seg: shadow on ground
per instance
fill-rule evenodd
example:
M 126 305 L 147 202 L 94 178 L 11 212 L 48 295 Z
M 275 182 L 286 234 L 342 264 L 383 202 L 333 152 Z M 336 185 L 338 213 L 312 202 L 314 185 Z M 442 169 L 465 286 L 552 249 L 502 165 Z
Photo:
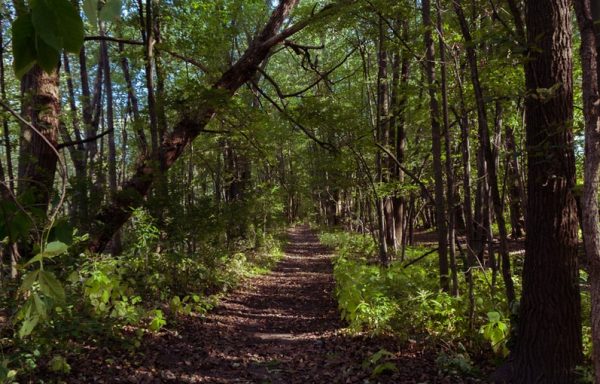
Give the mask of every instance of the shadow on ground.
M 205 318 L 190 316 L 179 322 L 176 330 L 145 340 L 142 353 L 131 356 L 113 356 L 109 363 L 101 359 L 93 369 L 89 370 L 91 364 L 74 365 L 67 383 L 163 383 L 370 383 L 451 383 L 464 382 L 439 376 L 434 363 L 434 355 L 406 345 L 400 346 L 391 338 L 370 338 L 348 335 L 339 317 L 334 300 L 331 255 L 318 241 L 317 237 L 306 227 L 298 227 L 290 230 L 286 256 L 270 274 L 253 280 L 223 300 L 217 308 Z M 363 367 L 363 361 L 382 348 L 395 352 L 392 361 L 399 370 L 371 378 L 372 367 Z

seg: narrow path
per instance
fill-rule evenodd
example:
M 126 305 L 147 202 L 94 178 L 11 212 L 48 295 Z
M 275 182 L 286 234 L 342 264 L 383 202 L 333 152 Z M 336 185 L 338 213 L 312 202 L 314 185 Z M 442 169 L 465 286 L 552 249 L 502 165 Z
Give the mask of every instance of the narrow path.
M 289 231 L 289 241 L 284 258 L 270 274 L 255 279 L 225 298 L 216 309 L 205 318 L 188 317 L 178 325 L 178 332 L 154 338 L 145 343 L 144 352 L 125 364 L 122 360 L 103 367 L 100 373 L 96 372 L 93 380 L 83 372 L 79 372 L 80 382 L 181 383 L 442 383 L 462 382 L 441 378 L 436 371 L 433 355 L 407 347 L 398 352 L 399 346 L 389 338 L 369 338 L 349 335 L 343 331 L 344 325 L 340 320 L 333 293 L 334 285 L 332 274 L 331 255 L 318 241 L 317 237 L 306 227 L 298 227 Z M 382 348 L 394 352 L 393 360 L 399 371 L 371 378 L 372 367 L 363 367 L 363 361 Z

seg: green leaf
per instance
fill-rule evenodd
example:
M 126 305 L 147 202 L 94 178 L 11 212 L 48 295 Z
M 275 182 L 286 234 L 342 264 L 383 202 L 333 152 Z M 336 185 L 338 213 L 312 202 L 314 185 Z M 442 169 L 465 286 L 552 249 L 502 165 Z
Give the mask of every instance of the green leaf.
M 122 7 L 122 0 L 107 0 L 102 8 L 99 13 L 100 20 L 105 21 L 112 21 L 120 16 Z
M 30 290 L 33 285 L 33 284 L 37 279 L 39 274 L 39 270 L 35 270 L 25 275 L 21 284 L 20 288 L 19 288 L 21 292 L 25 292 L 29 290 Z
M 32 20 L 36 35 L 50 47 L 59 52 L 63 49 L 73 53 L 78 53 L 83 43 L 84 36 L 83 23 L 79 14 L 73 5 L 67 0 L 36 0 L 31 2 L 32 14 Z M 38 62 L 40 50 L 38 45 Z
M 94 24 L 95 26 L 98 20 L 98 0 L 84 0 L 83 5 L 83 10 L 86 16 L 90 23 Z
M 65 219 L 60 219 L 52 228 L 50 235 L 51 240 L 56 240 L 62 242 L 66 244 L 73 244 L 73 226 Z
M 31 2 L 31 17 L 36 36 L 44 41 L 49 46 L 58 51 L 63 48 L 63 38 L 61 29 L 59 25 L 62 22 L 55 11 L 54 4 L 50 5 L 47 0 L 36 0 Z M 56 0 L 57 4 L 66 0 Z
M 55 300 L 60 301 L 64 301 L 65 297 L 64 289 L 53 273 L 43 270 L 39 270 L 39 282 L 41 291 L 47 296 Z
M 32 23 L 30 14 L 25 14 L 18 17 L 12 24 L 12 35 L 13 57 L 14 57 L 13 66 L 17 77 L 20 78 L 32 68 L 36 60 L 36 52 L 35 45 L 32 43 L 35 38 L 35 31 Z
M 394 363 L 390 362 L 385 362 L 387 363 L 380 364 L 375 367 L 372 372 L 371 376 L 374 377 L 378 376 L 383 373 L 386 372 L 396 372 L 399 370 L 398 369 Z
M 39 321 L 39 316 L 32 316 L 34 317 L 29 317 L 24 320 L 18 333 L 19 338 L 24 338 L 30 335 L 38 323 Z
M 32 296 L 34 305 L 33 308 L 37 314 L 42 319 L 46 318 L 47 314 L 46 308 L 47 306 L 38 294 L 34 293 Z
M 50 46 L 43 41 L 39 38 L 36 39 L 37 49 L 37 62 L 40 67 L 44 70 L 49 73 L 56 69 L 58 66 L 60 58 L 60 54 L 59 51 Z
M 500 314 L 500 313 L 493 311 L 492 312 L 488 312 L 487 314 L 489 321 L 495 323 L 495 322 L 499 322 L 501 317 Z
M 84 42 L 84 33 L 83 22 L 79 14 L 73 5 L 67 0 L 52 0 L 52 5 L 58 16 L 60 22 L 59 25 L 63 40 L 63 48 L 67 51 L 73 53 L 79 53 Z
M 43 259 L 50 259 L 55 257 L 64 253 L 68 250 L 68 246 L 60 241 L 53 241 L 55 242 L 48 243 L 43 251 L 37 254 L 25 264 L 26 266 L 38 262 L 43 261 Z
M 60 255 L 64 253 L 68 250 L 68 246 L 62 242 L 60 241 L 55 241 L 48 243 L 43 251 L 44 257 L 49 258 L 54 257 Z

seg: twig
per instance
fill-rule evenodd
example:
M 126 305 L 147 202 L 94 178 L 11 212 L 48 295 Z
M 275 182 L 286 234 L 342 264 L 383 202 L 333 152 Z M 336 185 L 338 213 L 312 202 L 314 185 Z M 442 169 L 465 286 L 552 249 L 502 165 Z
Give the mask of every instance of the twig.
M 403 268 L 406 268 L 415 263 L 423 259 L 427 256 L 433 253 L 438 251 L 439 248 L 435 248 L 412 260 L 403 266 Z

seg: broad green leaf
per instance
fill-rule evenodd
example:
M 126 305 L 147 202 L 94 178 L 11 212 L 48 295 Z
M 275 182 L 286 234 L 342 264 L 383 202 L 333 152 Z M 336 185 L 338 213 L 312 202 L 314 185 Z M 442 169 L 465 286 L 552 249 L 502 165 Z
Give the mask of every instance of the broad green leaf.
M 32 294 L 34 305 L 33 309 L 38 316 L 42 319 L 45 319 L 47 316 L 46 304 L 45 303 L 37 293 Z
M 44 257 L 49 258 L 60 255 L 64 253 L 68 250 L 68 246 L 62 242 L 60 241 L 54 241 L 47 244 L 43 252 L 44 256 Z
M 12 24 L 12 35 L 13 57 L 14 57 L 13 66 L 17 77 L 20 78 L 32 68 L 36 60 L 36 53 L 35 44 L 31 43 L 35 40 L 35 31 L 32 23 L 30 14 L 25 14 L 18 17 Z
M 122 7 L 122 0 L 107 0 L 102 8 L 99 13 L 100 20 L 105 21 L 112 21 L 120 16 Z
M 44 261 L 42 259 L 50 259 L 64 253 L 68 250 L 68 246 L 60 241 L 53 241 L 55 242 L 48 243 L 44 251 L 37 254 L 24 265 L 30 265 L 36 262 Z
M 32 21 L 37 36 L 56 51 L 66 50 L 73 53 L 78 53 L 83 43 L 83 23 L 78 12 L 68 0 L 37 0 L 31 2 L 32 14 Z M 39 48 L 38 46 L 38 61 L 39 59 Z
M 491 311 L 493 312 L 488 312 L 487 315 L 490 322 L 496 322 L 500 321 L 500 314 L 497 312 Z
M 73 226 L 69 223 L 67 219 L 66 219 L 61 219 L 57 221 L 57 222 L 53 227 L 51 231 L 50 238 L 54 241 L 59 241 L 66 244 L 73 244 L 73 230 L 74 232 Z
M 64 301 L 65 295 L 64 290 L 61 284 L 57 279 L 53 273 L 43 270 L 39 270 L 39 282 L 41 291 L 47 296 L 57 301 Z
M 25 292 L 29 290 L 30 290 L 33 285 L 33 284 L 37 279 L 39 274 L 39 270 L 35 270 L 25 275 L 21 284 L 20 288 L 19 288 L 21 292 Z
M 98 0 L 84 0 L 83 5 L 83 10 L 87 18 L 92 25 L 96 25 L 96 24 L 98 20 Z
M 59 65 L 60 55 L 59 51 L 47 44 L 46 44 L 44 40 L 38 38 L 36 39 L 37 49 L 37 62 L 40 67 L 44 70 L 49 73 L 56 69 Z
M 48 0 L 36 0 L 31 2 L 31 17 L 34 29 L 37 37 L 42 40 L 50 47 L 57 51 L 61 50 L 63 47 L 63 36 L 60 25 L 62 22 L 55 11 L 55 4 L 49 4 Z M 56 6 L 60 3 L 66 0 L 56 0 Z
M 19 330 L 18 335 L 21 339 L 26 337 L 30 335 L 38 323 L 39 321 L 39 316 L 32 316 L 34 317 L 29 317 L 24 320 Z
M 60 21 L 59 25 L 63 41 L 63 48 L 67 51 L 73 53 L 79 53 L 84 42 L 84 33 L 83 22 L 79 14 L 73 5 L 67 0 L 52 0 L 52 5 Z

